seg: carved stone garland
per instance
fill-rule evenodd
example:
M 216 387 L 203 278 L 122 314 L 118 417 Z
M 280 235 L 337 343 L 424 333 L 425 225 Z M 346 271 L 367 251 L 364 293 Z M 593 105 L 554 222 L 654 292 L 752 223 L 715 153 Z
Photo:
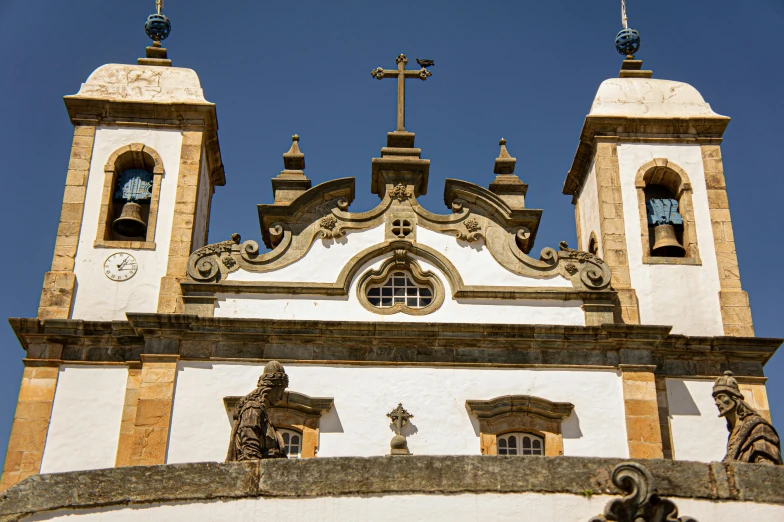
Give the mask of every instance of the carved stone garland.
M 606 506 L 603 515 L 592 518 L 589 522 L 698 522 L 694 519 L 686 516 L 679 518 L 677 506 L 670 500 L 659 497 L 657 493 L 653 477 L 645 467 L 633 462 L 618 464 L 613 470 L 612 481 L 615 486 L 629 494 L 620 499 L 611 500 Z

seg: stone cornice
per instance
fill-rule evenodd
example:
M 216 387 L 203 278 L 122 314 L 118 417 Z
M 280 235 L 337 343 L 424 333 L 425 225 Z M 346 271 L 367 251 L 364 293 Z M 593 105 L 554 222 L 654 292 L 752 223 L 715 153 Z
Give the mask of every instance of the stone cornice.
M 688 118 L 599 116 L 587 115 L 580 136 L 577 150 L 571 167 L 567 175 L 562 192 L 567 195 L 577 196 L 587 175 L 594 148 L 594 140 L 603 137 L 611 137 L 616 141 L 621 141 L 626 138 L 640 139 L 641 135 L 655 139 L 660 138 L 671 138 L 682 141 L 709 139 L 720 139 L 731 119 L 725 116 L 703 117 L 692 117 Z
M 253 360 L 279 359 L 283 361 L 378 365 L 389 364 L 519 367 L 557 367 L 616 368 L 621 364 L 656 365 L 657 376 L 719 376 L 727 369 L 743 377 L 763 377 L 763 365 L 772 357 L 781 343 L 781 339 L 726 337 L 690 337 L 669 334 L 670 328 L 665 326 L 609 324 L 597 326 L 517 325 L 284 320 L 219 318 L 180 314 L 128 314 L 128 321 L 95 322 L 69 319 L 39 320 L 34 318 L 10 319 L 10 323 L 30 359 L 59 359 L 65 362 L 111 362 L 138 361 L 141 354 L 170 354 L 193 360 L 226 359 Z
M 38 513 L 63 509 L 81 510 L 109 506 L 125 507 L 130 504 L 136 509 L 165 502 L 199 502 L 249 498 L 307 498 L 333 496 L 378 495 L 520 494 L 531 493 L 584 495 L 587 490 L 620 497 L 623 493 L 612 482 L 613 468 L 624 460 L 604 458 L 567 457 L 411 456 L 406 458 L 356 457 L 302 459 L 274 459 L 237 463 L 202 463 L 125 467 L 32 476 L 6 491 L 0 501 L 0 520 L 11 522 Z M 656 482 L 658 494 L 663 497 L 698 499 L 713 501 L 784 504 L 784 467 L 736 463 L 706 463 L 649 459 L 643 463 Z
M 553 402 L 543 398 L 527 395 L 507 395 L 488 400 L 466 400 L 466 407 L 470 414 L 474 415 L 479 419 L 490 419 L 516 413 L 522 413 L 535 415 L 550 419 L 562 420 L 570 415 L 575 407 L 572 403 Z

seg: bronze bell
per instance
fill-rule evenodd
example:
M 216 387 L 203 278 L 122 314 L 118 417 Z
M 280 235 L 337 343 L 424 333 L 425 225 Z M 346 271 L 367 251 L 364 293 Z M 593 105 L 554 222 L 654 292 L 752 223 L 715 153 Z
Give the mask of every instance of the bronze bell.
M 119 234 L 128 237 L 142 237 L 146 236 L 147 226 L 141 217 L 141 206 L 133 202 L 126 202 L 123 207 L 120 217 L 115 220 L 112 225 L 114 231 Z
M 662 224 L 656 226 L 654 230 L 654 235 L 655 241 L 652 250 L 652 254 L 657 256 L 682 257 L 685 253 L 685 249 L 678 241 L 674 226 L 670 224 Z

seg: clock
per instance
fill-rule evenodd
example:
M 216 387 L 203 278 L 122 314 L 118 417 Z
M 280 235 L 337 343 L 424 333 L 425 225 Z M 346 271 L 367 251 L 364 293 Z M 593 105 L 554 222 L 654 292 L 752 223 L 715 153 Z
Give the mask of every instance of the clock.
M 104 273 L 111 280 L 120 282 L 128 280 L 136 274 L 138 267 L 137 261 L 131 254 L 123 252 L 118 252 L 108 257 L 104 264 Z

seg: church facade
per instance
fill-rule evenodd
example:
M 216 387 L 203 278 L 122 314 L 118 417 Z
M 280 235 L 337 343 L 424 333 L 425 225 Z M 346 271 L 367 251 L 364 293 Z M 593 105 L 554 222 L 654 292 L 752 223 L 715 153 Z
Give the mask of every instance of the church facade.
M 443 188 L 445 209 L 425 209 L 417 200 L 429 190 L 429 161 L 404 126 L 404 106 L 399 106 L 398 126 L 371 165 L 371 189 L 380 202 L 371 211 L 353 212 L 354 178 L 337 179 L 313 186 L 305 171 L 306 141 L 294 135 L 280 174 L 272 180 L 274 201 L 257 205 L 262 244 L 238 235 L 207 245 L 212 195 L 228 181 L 222 165 L 215 105 L 206 100 L 196 72 L 172 66 L 159 44 L 137 65 L 101 65 L 65 103 L 75 131 L 52 267 L 45 276 L 38 317 L 9 319 L 27 356 L 2 481 L 6 516 L 116 520 L 129 516 L 191 520 L 318 517 L 328 520 L 385 520 L 388 504 L 404 499 L 411 514 L 423 520 L 479 512 L 504 521 L 503 513 L 533 510 L 544 520 L 587 520 L 623 489 L 610 476 L 616 463 L 630 459 L 647 468 L 638 476 L 665 479 L 659 491 L 673 498 L 682 512 L 703 520 L 782 520 L 784 497 L 765 484 L 784 484 L 780 466 L 718 464 L 727 454 L 727 429 L 714 404 L 714 381 L 730 370 L 746 403 L 770 423 L 763 368 L 782 340 L 755 338 L 748 298 L 741 285 L 721 156 L 722 135 L 728 123 L 688 84 L 652 78 L 637 60 L 627 59 L 619 76 L 601 84 L 584 123 L 563 191 L 574 203 L 578 245 L 534 245 L 542 211 L 524 206 L 528 186 L 515 173 L 515 160 L 502 139 L 488 187 L 449 178 Z M 240 405 L 271 359 L 285 367 L 289 388 L 267 413 L 290 459 L 250 464 L 203 464 L 225 461 Z M 398 56 L 397 69 L 373 71 L 382 78 L 428 76 L 427 68 L 408 69 L 405 55 Z M 85 480 L 92 486 L 64 501 L 54 494 Z M 28 498 L 49 490 L 38 506 Z

